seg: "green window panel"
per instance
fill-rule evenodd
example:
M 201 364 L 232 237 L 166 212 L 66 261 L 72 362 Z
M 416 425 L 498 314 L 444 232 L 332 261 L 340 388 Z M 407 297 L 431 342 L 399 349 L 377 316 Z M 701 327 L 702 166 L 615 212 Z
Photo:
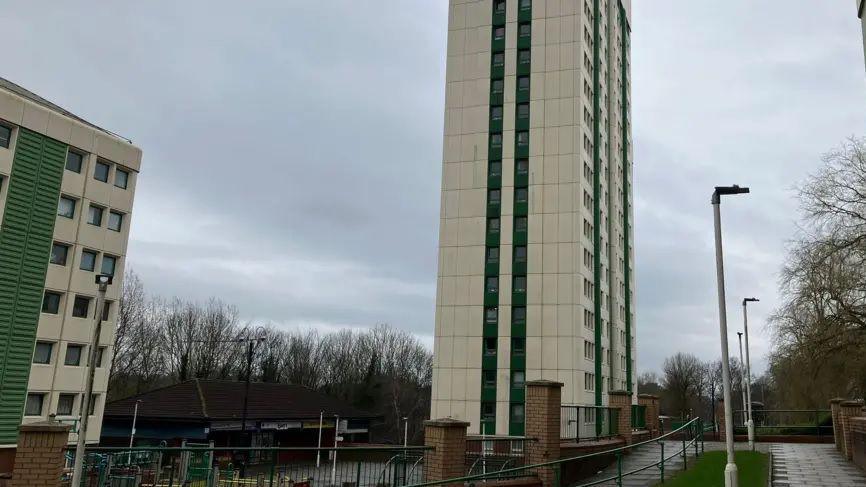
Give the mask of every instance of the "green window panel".
M 0 235 L 0 444 L 13 444 L 17 442 L 18 428 L 22 418 L 37 327 L 43 296 L 45 274 L 49 259 L 62 177 L 67 149 L 66 145 L 21 127 L 19 132 Z

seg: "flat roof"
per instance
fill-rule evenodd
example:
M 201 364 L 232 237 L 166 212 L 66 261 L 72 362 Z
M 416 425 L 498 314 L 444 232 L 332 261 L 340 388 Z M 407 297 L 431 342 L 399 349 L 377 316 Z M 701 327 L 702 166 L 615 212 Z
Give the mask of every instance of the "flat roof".
M 4 89 L 48 109 L 56 112 L 102 132 L 132 144 L 131 140 L 127 138 L 91 123 L 54 103 L 11 81 L 7 79 L 0 77 L 0 88 Z

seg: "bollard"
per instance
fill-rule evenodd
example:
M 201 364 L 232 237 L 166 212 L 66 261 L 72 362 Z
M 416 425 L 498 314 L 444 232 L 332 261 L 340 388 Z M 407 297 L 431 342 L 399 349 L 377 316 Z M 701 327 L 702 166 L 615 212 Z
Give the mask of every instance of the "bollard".
M 661 483 L 664 483 L 665 476 L 664 471 L 665 458 L 664 451 L 664 444 L 665 443 L 661 442 L 659 444 L 661 448 L 661 460 L 660 465 L 661 479 Z

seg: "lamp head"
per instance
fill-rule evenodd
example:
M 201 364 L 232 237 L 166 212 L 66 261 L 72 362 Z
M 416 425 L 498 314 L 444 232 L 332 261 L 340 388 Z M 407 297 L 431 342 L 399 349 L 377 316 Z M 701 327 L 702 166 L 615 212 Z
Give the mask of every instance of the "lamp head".
M 744 306 L 749 302 L 759 302 L 760 300 L 756 298 L 752 297 L 748 298 L 744 298 L 743 300 L 743 304 Z
M 737 332 L 738 336 L 741 337 L 742 337 L 743 333 L 744 332 Z
M 741 187 L 737 185 L 730 186 L 716 186 L 712 196 L 712 204 L 720 204 L 720 195 L 732 195 L 749 193 L 750 189 L 747 187 Z
M 95 283 L 99 285 L 108 285 L 112 284 L 113 280 L 113 276 L 105 274 L 99 274 L 95 276 Z

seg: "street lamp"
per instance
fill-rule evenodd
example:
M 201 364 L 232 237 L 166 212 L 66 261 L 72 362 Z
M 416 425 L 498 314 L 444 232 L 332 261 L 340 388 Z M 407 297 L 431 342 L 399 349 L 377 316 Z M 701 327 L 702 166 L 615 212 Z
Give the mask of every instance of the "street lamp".
M 136 424 L 139 407 L 140 403 L 142 403 L 142 399 L 138 399 L 135 403 L 134 412 L 132 423 L 130 438 L 129 448 L 131 449 L 133 448 L 135 433 L 136 435 Z
M 722 372 L 725 421 L 725 428 L 727 459 L 727 464 L 725 468 L 725 487 L 738 487 L 738 477 L 737 466 L 735 462 L 731 394 L 730 372 L 728 346 L 723 258 L 721 228 L 720 201 L 722 195 L 733 195 L 749 193 L 749 189 L 734 185 L 726 187 L 716 187 L 712 195 L 711 203 L 714 211 L 714 225 L 719 314 L 722 361 Z
M 751 381 L 750 366 L 749 341 L 748 329 L 747 306 L 748 302 L 758 302 L 759 299 L 753 297 L 749 298 L 744 298 L 742 303 L 743 309 L 746 359 L 745 366 L 747 405 L 747 419 L 748 440 L 750 449 L 754 451 L 754 443 L 755 439 L 754 428 L 754 424 L 752 414 L 752 406 L 750 386 Z
M 91 404 L 94 378 L 99 339 L 101 332 L 104 301 L 108 285 L 112 284 L 113 276 L 105 274 L 99 274 L 94 278 L 97 285 L 97 296 L 95 313 L 95 324 L 90 344 L 88 369 L 86 377 L 84 396 L 81 402 L 79 426 L 73 470 L 72 485 L 77 486 L 81 484 L 81 480 L 85 450 L 88 422 Z
M 737 332 L 739 343 L 739 347 L 740 363 L 743 368 L 741 371 L 741 382 L 745 380 L 745 369 L 743 359 L 743 353 L 742 340 L 743 332 Z M 741 385 L 742 400 L 743 408 L 743 425 L 747 427 L 748 417 L 746 413 L 747 409 L 747 404 L 746 391 L 745 387 Z

